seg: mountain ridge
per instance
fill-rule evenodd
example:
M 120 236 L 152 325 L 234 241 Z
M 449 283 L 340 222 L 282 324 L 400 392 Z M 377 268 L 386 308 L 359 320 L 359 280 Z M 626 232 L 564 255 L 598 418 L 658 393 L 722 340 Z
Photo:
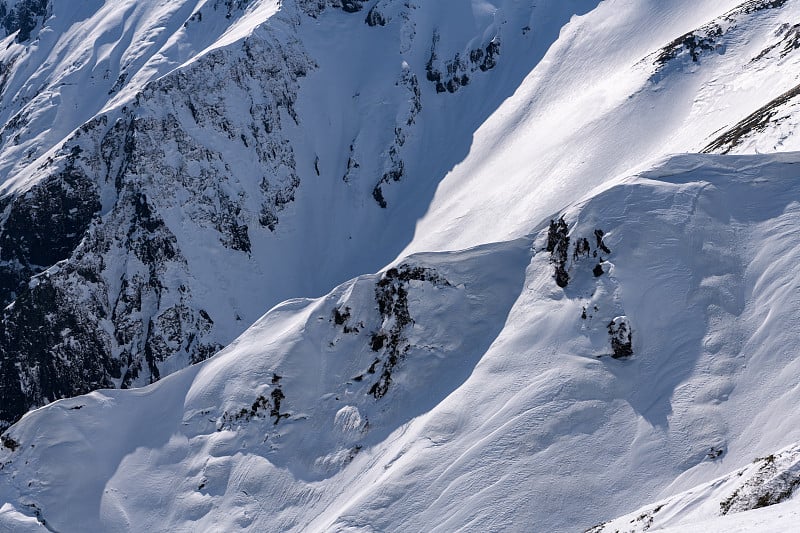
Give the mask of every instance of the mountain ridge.
M 87 19 L 61 26 L 59 5 L 26 40 L 10 33 L 2 61 L 35 56 L 49 42 L 66 58 L 85 24 L 102 12 L 99 36 L 120 32 L 145 49 L 102 44 L 87 63 L 43 63 L 47 89 L 37 92 L 13 66 L 0 111 L 8 115 L 0 142 L 0 268 L 5 306 L 0 329 L 1 525 L 11 528 L 205 530 L 505 529 L 531 527 L 554 532 L 586 527 L 707 482 L 800 440 L 792 413 L 796 287 L 797 159 L 791 69 L 796 64 L 790 20 L 799 12 L 797 2 L 495 2 L 301 1 L 216 2 L 85 4 Z M 92 96 L 74 113 L 63 113 L 65 75 L 92 81 Z M 55 111 L 68 119 L 59 131 L 35 128 Z M 118 53 L 121 67 L 105 78 L 99 72 Z

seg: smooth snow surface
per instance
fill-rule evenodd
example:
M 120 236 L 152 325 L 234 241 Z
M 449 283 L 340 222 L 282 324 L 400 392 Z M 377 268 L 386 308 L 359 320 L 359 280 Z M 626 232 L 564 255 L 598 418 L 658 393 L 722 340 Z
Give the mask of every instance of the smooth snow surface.
M 225 343 L 256 321 L 214 358 L 184 369 L 176 361 L 156 384 L 133 390 L 102 390 L 33 410 L 3 435 L 14 443 L 0 448 L 0 528 L 16 531 L 579 531 L 703 485 L 800 441 L 798 330 L 800 315 L 800 151 L 792 96 L 800 53 L 783 43 L 800 13 L 800 4 L 709 0 L 505 1 L 367 2 L 356 16 L 330 8 L 310 17 L 292 2 L 256 2 L 236 17 L 215 19 L 213 31 L 192 37 L 182 24 L 204 2 L 81 2 L 76 21 L 43 32 L 38 45 L 6 42 L 10 49 L 29 45 L 30 74 L 63 86 L 73 75 L 86 88 L 108 71 L 112 81 L 129 64 L 130 78 L 113 98 L 89 98 L 77 109 L 37 104 L 21 144 L 0 146 L 3 191 L 23 191 L 37 180 L 34 167 L 19 161 L 24 150 L 42 159 L 76 128 L 99 112 L 116 112 L 150 81 L 191 67 L 206 54 L 244 58 L 238 42 L 252 35 L 302 45 L 309 73 L 298 82 L 297 119 L 281 114 L 303 180 L 275 232 L 252 230 L 253 252 L 235 254 L 182 218 L 182 192 L 155 201 L 184 252 L 195 298 L 215 317 Z M 699 501 L 680 495 L 669 531 L 776 531 L 797 522 L 797 499 L 764 509 L 717 517 L 722 491 Z M 502 44 L 497 65 L 452 93 L 438 93 L 424 74 L 434 34 L 441 54 L 462 53 L 498 34 Z M 260 169 L 234 135 L 218 168 L 234 168 L 231 184 L 253 211 Z M 659 62 L 672 40 L 709 24 L 721 32 L 696 62 L 686 50 Z M 556 255 L 547 251 L 548 235 L 561 216 L 567 228 L 566 288 L 555 283 Z M 776 98 L 777 111 L 726 144 L 712 144 Z M 74 56 L 35 55 L 47 38 L 97 42 L 96 47 L 66 46 Z M 631 332 L 632 357 L 614 358 L 608 331 L 622 324 Z M 370 197 L 377 179 L 397 166 L 403 160 L 403 179 L 381 182 L 388 207 L 382 210 Z M 225 105 L 236 125 L 249 105 L 238 85 Z M 380 3 L 392 17 L 384 28 L 362 23 L 367 10 Z M 417 76 L 422 109 L 415 111 L 410 72 Z M 276 18 L 301 19 L 293 35 Z M 157 99 L 146 104 L 154 116 L 162 112 Z M 217 139 L 200 128 L 196 139 Z

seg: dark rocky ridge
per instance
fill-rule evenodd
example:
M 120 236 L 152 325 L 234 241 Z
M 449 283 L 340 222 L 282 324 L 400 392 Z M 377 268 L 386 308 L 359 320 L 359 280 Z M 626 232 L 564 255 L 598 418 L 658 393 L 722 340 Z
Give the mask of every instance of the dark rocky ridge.
M 765 129 L 775 122 L 775 118 L 782 107 L 796 100 L 800 95 L 800 84 L 758 109 L 708 144 L 702 151 L 706 153 L 720 153 L 725 154 L 729 153 L 749 137 Z

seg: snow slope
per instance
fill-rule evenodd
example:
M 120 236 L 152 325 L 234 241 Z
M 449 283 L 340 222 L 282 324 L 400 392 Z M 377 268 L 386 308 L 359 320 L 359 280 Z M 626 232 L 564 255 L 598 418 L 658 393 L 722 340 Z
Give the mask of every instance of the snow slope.
M 798 499 L 792 495 L 800 482 L 800 474 L 797 461 L 798 448 L 796 444 L 779 452 L 755 459 L 752 464 L 713 481 L 615 520 L 603 524 L 589 530 L 593 533 L 601 533 L 605 531 L 624 531 L 629 532 L 660 531 L 789 531 L 796 527 L 798 515 Z
M 19 513 L 37 513 L 52 529 L 263 530 L 500 530 L 575 531 L 634 508 L 662 493 L 674 493 L 721 475 L 800 438 L 794 414 L 796 361 L 791 349 L 798 297 L 796 272 L 787 266 L 799 260 L 793 238 L 798 216 L 798 159 L 795 153 L 778 156 L 679 156 L 637 175 L 619 178 L 562 212 L 572 243 L 589 237 L 588 253 L 566 259 L 569 282 L 563 289 L 554 282 L 554 255 L 546 251 L 550 222 L 532 228 L 531 237 L 461 251 L 411 255 L 395 270 L 356 279 L 317 300 L 292 300 L 277 306 L 217 357 L 136 391 L 104 391 L 57 403 L 29 414 L 6 433 L 19 447 L 2 451 L 2 496 Z M 632 358 L 614 359 L 607 325 L 624 316 L 632 331 Z M 594 230 L 605 231 L 599 243 Z
M 798 152 L 792 130 L 796 61 L 792 24 L 800 9 L 798 1 L 424 2 L 283 2 L 136 4 L 134 17 L 105 2 L 58 27 L 58 16 L 43 20 L 38 42 L 7 39 L 15 53 L 35 53 L 49 31 L 75 37 L 98 25 L 97 40 L 130 20 L 173 35 L 141 50 L 120 89 L 81 105 L 59 131 L 31 128 L 32 164 L 24 165 L 8 150 L 0 250 L 8 303 L 0 329 L 0 386 L 7 425 L 31 407 L 100 388 L 29 413 L 4 433 L 0 467 L 0 526 L 57 530 L 501 530 L 568 531 L 585 528 L 720 477 L 800 440 L 795 417 L 797 292 Z M 66 62 L 42 75 L 58 87 Z M 74 50 L 69 39 L 52 50 Z

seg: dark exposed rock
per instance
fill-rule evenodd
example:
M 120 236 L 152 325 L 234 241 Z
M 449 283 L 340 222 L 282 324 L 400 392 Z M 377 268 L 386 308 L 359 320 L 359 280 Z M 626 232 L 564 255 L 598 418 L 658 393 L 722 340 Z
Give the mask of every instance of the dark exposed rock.
M 25 194 L 13 196 L 5 199 L 8 214 L 0 227 L 0 272 L 9 272 L 0 281 L 0 304 L 7 305 L 19 290 L 22 281 L 68 257 L 83 237 L 96 213 L 101 209 L 97 188 L 88 177 L 77 169 L 72 159 L 64 170 L 32 188 Z
M 633 355 L 632 344 L 632 332 L 627 317 L 621 316 L 613 319 L 608 325 L 608 329 L 612 350 L 612 357 L 617 358 L 624 358 Z
M 588 239 L 584 238 L 578 238 L 575 244 L 573 254 L 573 261 L 577 261 L 581 257 L 589 257 L 591 252 L 591 248 Z
M 281 406 L 281 402 L 286 398 L 280 387 L 275 387 L 277 388 L 273 389 L 270 395 L 272 399 L 272 407 L 270 410 L 270 416 L 274 416 L 275 418 L 274 424 L 277 425 L 282 418 L 288 418 L 290 415 L 286 413 L 280 413 Z
M 655 55 L 654 64 L 656 68 L 656 74 L 662 70 L 671 62 L 683 56 L 687 56 L 696 64 L 703 56 L 723 50 L 724 40 L 727 33 L 736 28 L 742 17 L 765 10 L 779 8 L 786 4 L 787 0 L 750 0 L 743 3 L 719 18 L 697 29 L 680 36 L 664 47 Z
M 604 241 L 605 232 L 601 229 L 594 229 L 594 233 L 596 240 L 596 244 L 597 248 L 610 255 L 611 251 L 605 244 Z
M 405 163 L 401 156 L 401 150 L 405 143 L 406 137 L 402 126 L 396 126 L 394 133 L 394 140 L 388 151 L 388 159 L 387 164 L 388 168 L 373 189 L 372 196 L 381 208 L 386 208 L 388 204 L 384 196 L 382 186 L 401 181 L 405 174 Z M 414 124 L 417 116 L 422 109 L 421 94 L 417 77 L 408 70 L 405 70 L 398 84 L 406 88 L 410 95 L 410 104 L 404 126 L 410 126 Z
M 222 431 L 228 429 L 233 429 L 236 424 L 242 424 L 250 422 L 253 419 L 261 418 L 263 413 L 268 413 L 268 417 L 275 417 L 274 425 L 277 425 L 281 419 L 290 418 L 289 414 L 281 411 L 282 401 L 286 398 L 279 384 L 282 377 L 273 373 L 272 384 L 274 387 L 269 394 L 269 398 L 263 395 L 259 395 L 254 401 L 250 407 L 244 407 L 237 411 L 230 413 L 225 411 L 219 421 L 217 430 Z
M 495 38 L 486 45 L 485 52 L 478 65 L 480 70 L 485 72 L 495 67 L 497 63 L 496 57 L 500 54 L 500 43 L 499 39 Z M 473 63 L 478 63 L 477 61 L 473 61 Z
M 381 208 L 385 209 L 388 205 L 383 195 L 383 192 L 380 183 L 374 187 L 372 194 L 373 198 L 378 204 Z
M 690 32 L 679 37 L 662 49 L 656 58 L 655 63 L 658 68 L 662 68 L 668 63 L 683 53 L 687 53 L 691 58 L 693 62 L 698 62 L 701 56 L 716 49 L 718 42 L 723 34 L 723 28 L 718 24 L 711 24 L 701 29 Z
M 385 16 L 381 12 L 376 3 L 369 11 L 366 17 L 365 22 L 370 26 L 385 26 L 388 22 Z
M 384 346 L 387 340 L 387 336 L 382 333 L 372 333 L 370 344 L 372 351 L 380 351 Z
M 558 286 L 563 288 L 567 286 L 569 282 L 569 275 L 566 269 L 570 239 L 568 235 L 569 230 L 566 223 L 562 217 L 557 221 L 551 220 L 548 232 L 548 237 L 546 249 L 551 253 L 551 261 L 554 265 L 555 271 L 555 279 Z
M 363 7 L 362 2 L 358 0 L 341 0 L 341 9 L 348 13 L 354 13 L 360 11 Z
M 226 10 L 226 18 L 232 18 L 234 14 L 238 11 L 242 11 L 252 0 L 215 0 L 213 7 L 215 10 L 222 9 Z
M 603 275 L 605 272 L 601 264 L 599 262 L 593 269 L 593 274 L 595 277 L 599 277 Z
M 5 309 L 0 324 L 0 428 L 7 427 L 31 408 L 58 399 L 79 395 L 96 389 L 114 387 L 112 377 L 120 377 L 120 362 L 110 356 L 110 340 L 105 333 L 94 326 L 105 312 L 101 303 L 95 300 L 80 302 L 46 276 L 38 278 L 35 286 L 23 293 L 12 305 Z M 80 277 L 77 271 L 72 274 Z
M 6 448 L 13 452 L 20 446 L 18 442 L 14 439 L 9 436 L 5 435 L 0 435 L 0 443 Z
M 350 307 L 345 307 L 342 311 L 338 308 L 334 309 L 333 314 L 334 323 L 337 325 L 341 325 L 345 324 L 350 317 L 350 311 L 351 313 Z
M 441 93 L 445 92 L 454 93 L 460 88 L 470 83 L 470 74 L 478 71 L 485 72 L 494 68 L 497 63 L 497 57 L 500 52 L 500 40 L 495 37 L 484 47 L 470 50 L 465 61 L 460 53 L 456 53 L 453 58 L 446 60 L 443 65 L 439 60 L 437 50 L 439 39 L 438 33 L 434 33 L 429 59 L 426 63 L 426 78 L 435 85 L 436 92 Z
M 334 308 L 332 319 L 335 324 L 339 326 L 343 326 L 342 330 L 346 334 L 358 334 L 365 325 L 361 322 L 354 325 L 350 324 L 349 321 L 351 317 L 351 307 L 346 307 L 342 308 Z
M 375 297 L 383 325 L 392 325 L 389 329 L 373 333 L 371 337 L 371 347 L 373 351 L 384 353 L 383 366 L 379 379 L 370 388 L 368 393 L 379 399 L 387 393 L 392 381 L 392 372 L 410 347 L 404 335 L 405 328 L 414 323 L 408 309 L 408 287 L 411 280 L 424 281 L 448 287 L 450 283 L 432 269 L 405 265 L 387 270 L 375 286 Z M 382 362 L 377 358 L 367 372 L 371 374 L 376 372 L 376 366 Z

